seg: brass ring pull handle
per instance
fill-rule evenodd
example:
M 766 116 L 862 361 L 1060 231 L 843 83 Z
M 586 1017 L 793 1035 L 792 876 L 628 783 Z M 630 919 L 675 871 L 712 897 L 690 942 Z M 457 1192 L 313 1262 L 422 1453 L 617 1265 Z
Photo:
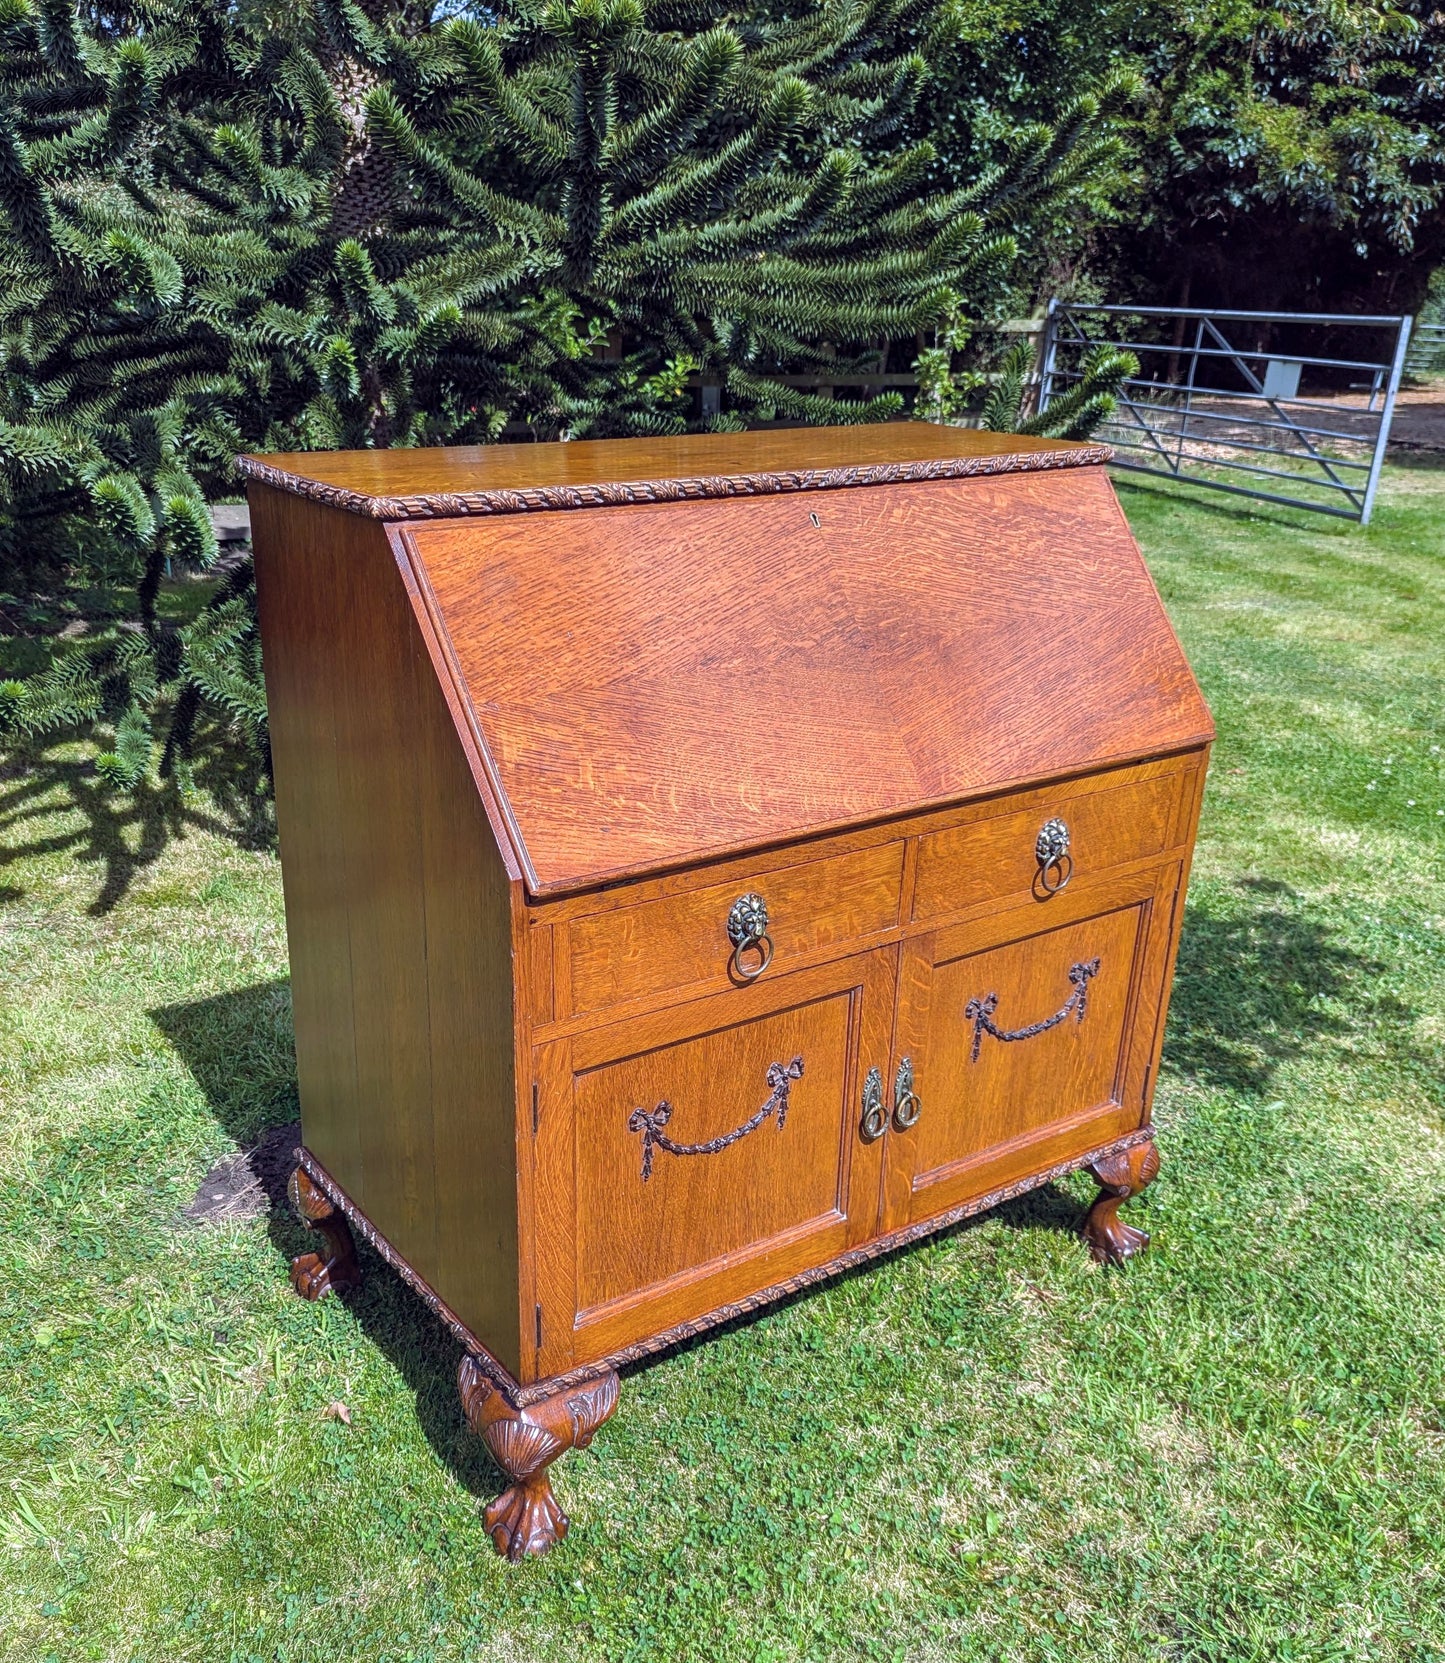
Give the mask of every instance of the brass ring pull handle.
M 1066 887 L 1072 875 L 1073 861 L 1070 849 L 1070 833 L 1067 823 L 1058 817 L 1046 822 L 1039 831 L 1035 846 L 1035 857 L 1038 863 L 1038 883 L 1046 896 L 1057 894 Z
M 904 1057 L 900 1063 L 895 1079 L 894 1095 L 893 1124 L 898 1131 L 906 1131 L 916 1124 L 921 1112 L 921 1101 L 914 1090 L 913 1064 L 910 1057 Z
M 727 935 L 733 946 L 729 961 L 729 971 L 738 979 L 745 982 L 756 979 L 768 968 L 773 956 L 773 945 L 767 933 L 769 920 L 767 905 L 761 895 L 751 892 L 741 896 L 734 902 L 727 919 Z
M 876 1066 L 870 1068 L 865 1079 L 862 1096 L 862 1115 L 860 1125 L 860 1136 L 865 1143 L 875 1142 L 883 1135 L 887 1124 L 887 1117 L 884 1109 L 881 1071 Z

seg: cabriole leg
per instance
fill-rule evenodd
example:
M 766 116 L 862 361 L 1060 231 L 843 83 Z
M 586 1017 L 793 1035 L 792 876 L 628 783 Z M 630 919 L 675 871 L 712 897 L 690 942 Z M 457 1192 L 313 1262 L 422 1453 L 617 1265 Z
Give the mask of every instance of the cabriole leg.
M 360 1271 L 350 1230 L 345 1218 L 303 1168 L 299 1167 L 292 1173 L 288 1186 L 289 1200 L 298 1217 L 322 1236 L 325 1243 L 325 1253 L 305 1253 L 294 1258 L 290 1267 L 291 1282 L 296 1293 L 309 1300 L 319 1299 L 334 1288 L 354 1287 L 360 1283 Z
M 1100 1194 L 1090 1209 L 1082 1228 L 1082 1233 L 1094 1258 L 1101 1263 L 1120 1264 L 1149 1245 L 1148 1234 L 1118 1219 L 1118 1211 L 1123 1202 L 1138 1194 L 1157 1176 L 1161 1162 L 1153 1138 L 1095 1161 L 1089 1169 L 1101 1186 Z
M 619 1379 L 614 1371 L 521 1409 L 516 1409 L 470 1355 L 462 1357 L 457 1382 L 467 1422 L 486 1442 L 491 1455 L 513 1483 L 486 1509 L 485 1524 L 497 1552 L 516 1563 L 527 1554 L 543 1554 L 567 1535 L 568 1520 L 551 1490 L 548 1467 L 570 1448 L 584 1448 L 617 1406 Z

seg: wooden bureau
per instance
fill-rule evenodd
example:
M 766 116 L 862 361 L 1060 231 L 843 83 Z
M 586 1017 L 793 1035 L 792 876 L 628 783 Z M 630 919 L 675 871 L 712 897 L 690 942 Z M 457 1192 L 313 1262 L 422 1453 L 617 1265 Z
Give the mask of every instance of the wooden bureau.
M 1116 1212 L 1158 1169 L 1148 1115 L 1212 725 L 1105 475 L 1106 448 L 911 424 L 637 441 L 246 458 L 272 731 L 304 1139 L 291 1196 L 323 1241 L 291 1274 L 309 1298 L 356 1279 L 355 1228 L 447 1322 L 462 1343 L 461 1403 L 512 1483 L 486 1514 L 494 1545 L 512 1558 L 546 1549 L 567 1529 L 547 1480 L 550 1462 L 588 1439 L 617 1403 L 617 1367 L 1080 1166 L 1102 1184 L 1082 1231 L 1097 1258 L 1120 1261 L 1146 1242 Z

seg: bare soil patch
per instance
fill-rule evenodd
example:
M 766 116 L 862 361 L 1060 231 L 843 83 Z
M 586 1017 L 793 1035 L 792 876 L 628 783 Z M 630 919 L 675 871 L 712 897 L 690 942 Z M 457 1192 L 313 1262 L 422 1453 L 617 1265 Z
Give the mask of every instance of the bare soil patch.
M 294 1152 L 301 1142 L 300 1121 L 269 1129 L 256 1144 L 225 1156 L 210 1169 L 183 1215 L 194 1224 L 205 1225 L 257 1218 L 285 1206 L 287 1181 L 295 1164 Z

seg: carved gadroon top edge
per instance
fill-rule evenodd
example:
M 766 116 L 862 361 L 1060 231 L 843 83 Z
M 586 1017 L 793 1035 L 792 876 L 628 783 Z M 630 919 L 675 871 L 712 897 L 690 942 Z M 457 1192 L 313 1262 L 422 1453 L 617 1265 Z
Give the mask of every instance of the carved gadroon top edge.
M 1091 444 L 1068 450 L 1043 450 L 750 474 L 693 477 L 394 496 L 374 495 L 296 475 L 253 456 L 240 456 L 236 463 L 243 476 L 287 492 L 375 520 L 397 521 L 480 516 L 765 495 L 901 483 L 942 481 L 992 475 L 1102 465 L 1114 458 L 1108 445 Z

